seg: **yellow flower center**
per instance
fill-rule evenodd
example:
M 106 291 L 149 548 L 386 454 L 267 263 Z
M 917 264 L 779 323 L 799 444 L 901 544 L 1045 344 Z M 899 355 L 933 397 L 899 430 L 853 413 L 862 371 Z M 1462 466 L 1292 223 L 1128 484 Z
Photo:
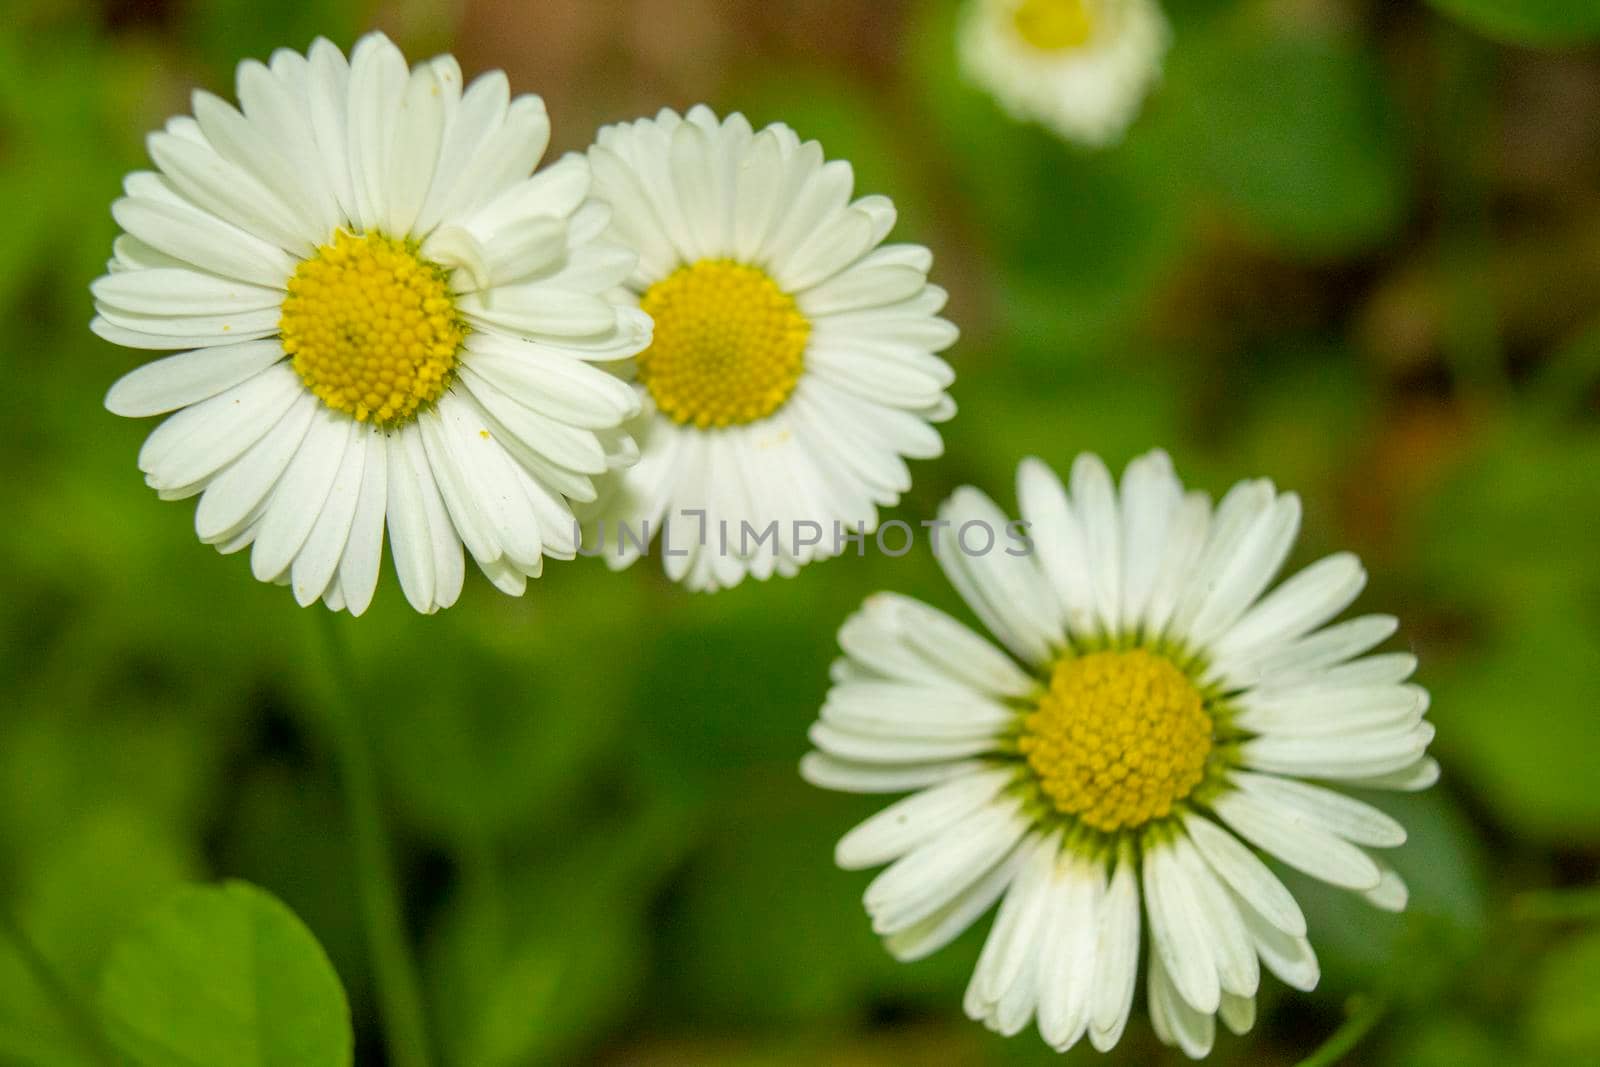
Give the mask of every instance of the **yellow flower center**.
M 679 423 L 692 423 L 702 429 L 754 422 L 773 413 L 786 402 L 800 378 L 811 326 L 791 298 L 761 269 L 725 259 L 706 259 L 685 266 L 648 288 L 640 305 L 654 320 L 653 343 L 637 358 L 638 380 L 648 388 L 660 410 Z
M 1091 11 L 1092 0 L 1023 0 L 1013 11 L 1013 22 L 1017 32 L 1027 44 L 1042 52 L 1058 52 L 1081 47 L 1088 42 L 1095 30 L 1095 19 Z
M 354 235 L 341 230 L 312 256 L 301 262 L 288 283 L 279 326 L 283 347 L 306 386 L 328 406 L 364 421 L 386 424 L 408 421 L 422 408 L 436 401 L 449 384 L 467 327 L 457 314 L 444 269 L 422 259 L 410 244 L 376 233 Z
M 1166 815 L 1201 782 L 1212 745 L 1212 722 L 1195 687 L 1168 659 L 1143 650 L 1104 652 L 1064 658 L 1055 667 L 1048 687 L 1036 710 L 1026 716 L 1019 746 L 1045 792 L 1058 810 L 1106 833 L 1137 826 Z

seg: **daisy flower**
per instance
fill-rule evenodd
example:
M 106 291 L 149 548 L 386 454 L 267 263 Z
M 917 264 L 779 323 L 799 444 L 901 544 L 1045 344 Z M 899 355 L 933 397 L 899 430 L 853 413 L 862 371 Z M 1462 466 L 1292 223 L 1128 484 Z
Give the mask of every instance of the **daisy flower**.
M 1391 910 L 1404 908 L 1408 890 L 1375 850 L 1402 845 L 1406 832 L 1388 815 L 1321 782 L 1363 789 L 1422 790 L 1436 779 L 1425 690 L 1405 682 L 1416 665 L 1410 654 L 1366 654 L 1396 630 L 1394 618 L 1372 615 L 1328 625 L 1361 591 L 1366 575 L 1353 555 L 1333 554 L 1267 591 L 1293 544 L 1301 514 L 1298 498 L 1262 480 L 1239 483 L 1217 504 L 1182 488 L 1165 453 L 1153 452 L 1130 463 L 1119 489 L 1097 456 L 1078 457 L 1067 488 L 1038 460 L 1022 463 L 1017 489 L 1033 552 L 979 552 L 1007 519 L 982 492 L 962 487 L 942 506 L 936 545 L 945 574 L 1005 651 L 935 609 L 896 594 L 875 594 L 839 631 L 843 651 L 801 772 L 816 785 L 850 792 L 918 791 L 864 822 L 839 841 L 836 860 L 847 869 L 890 864 L 866 889 L 865 906 L 892 955 L 912 961 L 941 948 L 1001 900 L 964 1001 L 968 1015 L 1009 1036 L 1034 1020 L 1045 1042 L 1062 1051 L 1086 1037 L 1100 1051 L 1116 1045 L 1130 1014 L 1143 941 L 1149 1015 L 1158 1037 L 1198 1059 L 1212 1048 L 1216 1016 L 1238 1034 L 1251 1028 L 1262 967 L 1296 989 L 1311 990 L 1320 976 L 1301 910 L 1259 852 Z
M 496 587 L 518 595 L 548 556 L 570 559 L 576 548 L 570 502 L 594 498 L 594 477 L 637 456 L 623 423 L 638 412 L 633 390 L 606 370 L 648 344 L 649 320 L 602 297 L 633 270 L 633 253 L 605 239 L 608 211 L 590 198 L 586 159 L 572 155 L 533 175 L 548 142 L 549 120 L 538 96 L 511 97 L 503 73 L 484 75 L 465 90 L 456 60 L 442 56 L 411 69 L 391 41 L 376 33 L 360 40 L 349 60 L 327 40 L 238 67 L 239 108 L 197 91 L 192 111 L 148 138 L 156 171 L 132 173 L 112 211 L 122 229 L 107 274 L 93 283 L 96 334 L 137 350 L 185 350 L 134 369 L 111 388 L 105 406 L 124 417 L 173 413 L 149 435 L 138 459 L 147 481 L 165 500 L 198 496 L 196 532 L 226 554 L 249 546 L 256 577 L 291 586 L 298 602 L 363 613 L 376 587 L 386 526 L 402 591 L 417 610 L 429 613 L 454 602 L 464 582 L 463 544 Z
M 926 282 L 932 255 L 920 245 L 881 244 L 897 218 L 892 202 L 879 195 L 852 200 L 853 169 L 779 123 L 756 132 L 741 114 L 721 120 L 701 105 L 684 117 L 672 112 L 603 129 L 590 153 L 598 195 L 613 205 L 612 234 L 641 256 L 626 288 L 655 322 L 653 344 L 637 358 L 641 462 L 609 480 L 596 534 L 614 568 L 630 565 L 664 528 L 662 556 L 668 575 L 700 591 L 732 586 L 751 573 L 761 580 L 841 551 L 842 537 L 876 529 L 878 507 L 893 505 L 912 482 L 905 460 L 940 456 L 943 442 L 932 424 L 952 416 L 950 367 L 934 354 L 954 343 L 957 329 L 939 316 L 946 293 Z
M 967 78 L 986 89 L 1016 119 L 1041 123 L 1069 140 L 1096 148 L 1118 141 L 1135 116 L 1147 92 L 1159 78 L 1170 35 L 1166 20 L 1155 0 L 973 0 L 960 30 L 959 51 Z

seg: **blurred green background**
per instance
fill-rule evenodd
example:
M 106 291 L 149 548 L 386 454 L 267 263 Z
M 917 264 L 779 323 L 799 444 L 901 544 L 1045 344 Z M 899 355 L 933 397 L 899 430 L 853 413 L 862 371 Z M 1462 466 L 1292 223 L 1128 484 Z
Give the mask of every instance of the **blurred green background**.
M 451 49 L 469 74 L 497 66 L 551 106 L 557 150 L 585 148 L 599 124 L 700 101 L 790 125 L 856 165 L 859 192 L 889 193 L 902 210 L 897 238 L 929 244 L 964 338 L 951 353 L 961 414 L 895 516 L 915 523 L 958 483 L 975 482 L 1008 503 L 1017 459 L 1035 453 L 1062 467 L 1088 447 L 1115 464 L 1163 444 L 1189 482 L 1214 490 L 1259 474 L 1301 491 L 1308 511 L 1295 562 L 1354 548 L 1374 575 L 1359 608 L 1397 613 L 1433 698 L 1444 781 L 1427 795 L 1384 801 L 1412 830 L 1396 861 L 1413 886 L 1411 909 L 1393 917 L 1297 878 L 1325 975 L 1313 997 L 1267 982 L 1255 1035 L 1219 1039 L 1216 1064 L 1294 1064 L 1328 1038 L 1356 996 L 1381 998 L 1388 1011 L 1347 1064 L 1600 1064 L 1600 910 L 1522 894 L 1595 885 L 1600 862 L 1600 46 L 1600 4 L 1576 0 L 1168 0 L 1176 37 L 1164 80 L 1122 147 L 1090 156 L 1009 120 L 956 74 L 953 7 L 941 0 L 487 0 L 447 6 L 345 0 L 10 0 L 0 30 L 0 367 L 0 457 L 7 515 L 0 544 L 0 896 L 14 929 L 0 932 L 0 1064 L 96 1064 L 83 1025 L 62 1013 L 30 951 L 87 1000 L 129 924 L 185 882 L 247 878 L 291 906 L 323 945 L 350 995 L 360 1064 L 384 1063 L 326 714 L 332 684 L 371 712 L 433 1028 L 451 1067 L 539 1064 L 1015 1064 L 1056 1062 L 1034 1033 L 1004 1041 L 961 1017 L 959 1002 L 986 924 L 927 962 L 902 967 L 880 950 L 858 902 L 868 875 L 834 870 L 832 842 L 882 801 L 811 790 L 795 774 L 841 621 L 867 592 L 890 587 L 961 612 L 923 545 L 905 559 L 848 557 L 707 598 L 667 585 L 654 564 L 614 577 L 596 559 L 552 565 L 519 601 L 472 575 L 459 605 L 435 619 L 412 614 L 391 577 L 350 635 L 357 677 L 330 677 L 309 612 L 194 539 L 191 506 L 158 503 L 133 466 L 146 425 L 113 418 L 100 407 L 107 385 L 142 358 L 91 337 L 88 285 L 108 256 L 121 174 L 146 164 L 141 140 L 201 86 L 230 95 L 237 60 L 382 26 L 416 59 Z M 1172 1064 L 1139 1017 L 1109 1063 Z

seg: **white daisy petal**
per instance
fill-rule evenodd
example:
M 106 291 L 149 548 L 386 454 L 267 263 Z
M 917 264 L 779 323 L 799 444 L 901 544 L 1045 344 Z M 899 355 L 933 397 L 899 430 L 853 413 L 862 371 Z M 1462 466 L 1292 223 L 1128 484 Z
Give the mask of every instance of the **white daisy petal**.
M 1041 1037 L 1055 1050 L 1062 1053 L 1076 1044 L 1088 1030 L 1101 954 L 1102 915 L 1106 894 L 1105 875 L 1101 864 L 1069 858 L 1057 862 L 1050 890 L 1050 911 L 1042 932 L 1039 962 L 1038 1026 Z
M 215 544 L 233 539 L 247 523 L 260 516 L 265 502 L 300 446 L 318 408 L 314 398 L 304 394 L 296 399 L 276 425 L 239 458 L 209 482 L 196 510 L 195 521 L 196 533 L 203 542 Z
M 1095 148 L 1117 142 L 1133 120 L 1146 94 L 1159 77 L 1170 33 L 1159 5 L 1151 0 L 1126 0 L 1120 4 L 1073 4 L 1063 11 L 1057 3 L 1020 3 L 1016 0 L 977 0 L 967 8 L 959 40 L 962 68 L 967 78 L 990 92 L 1004 109 L 1019 120 L 1042 123 L 1067 140 Z
M 905 855 L 882 873 L 868 886 L 864 900 L 876 931 L 887 936 L 905 930 L 932 916 L 980 878 L 991 867 L 1003 859 L 1028 828 L 1028 821 L 1018 812 L 1016 803 L 995 802 L 962 820 L 949 831 Z
M 1372 615 L 1358 618 L 1322 629 L 1263 656 L 1245 660 L 1240 665 L 1212 671 L 1213 675 L 1237 685 L 1256 683 L 1267 678 L 1300 675 L 1338 664 L 1368 651 L 1393 634 L 1399 625 L 1393 616 Z
M 237 110 L 209 92 L 195 92 L 192 102 L 197 127 L 205 142 L 221 157 L 234 165 L 244 178 L 243 187 L 259 187 L 260 197 L 254 210 L 263 214 L 270 212 L 281 217 L 287 242 L 280 246 L 292 251 L 308 252 L 307 239 L 316 236 L 321 222 L 314 211 L 307 211 L 310 198 L 293 165 L 255 125 Z M 234 211 L 244 210 L 247 217 L 252 208 L 236 202 L 241 190 L 231 193 L 213 185 L 213 195 L 226 205 L 220 217 L 231 218 Z
M 821 284 L 799 293 L 798 302 L 802 311 L 811 318 L 820 318 L 839 313 L 886 306 L 913 296 L 926 282 L 926 270 L 907 265 L 886 263 L 879 266 L 864 264 L 851 268 Z
M 1244 838 L 1296 869 L 1334 885 L 1362 891 L 1376 887 L 1381 879 L 1377 867 L 1365 853 L 1329 832 L 1312 827 L 1249 793 L 1235 791 L 1218 797 L 1211 803 L 1217 815 Z
M 1097 1050 L 1107 1051 L 1117 1043 L 1128 1021 L 1136 986 L 1140 937 L 1139 887 L 1132 857 L 1126 851 L 1117 861 L 1102 907 L 1097 935 L 1096 964 L 1088 1031 L 1091 1042 Z
M 311 229 L 291 212 L 270 190 L 246 170 L 234 164 L 203 143 L 198 143 L 167 133 L 155 133 L 149 139 L 150 156 L 174 187 L 193 203 L 217 217 L 229 220 L 256 236 L 296 255 L 308 255 L 316 245 L 307 239 Z M 214 102 L 218 108 L 227 108 L 213 97 L 198 96 L 197 108 L 204 102 Z M 245 121 L 234 112 L 237 121 Z
M 650 345 L 637 360 L 638 380 L 653 409 L 647 436 L 674 440 L 641 460 L 655 483 L 646 488 L 643 472 L 603 477 L 586 523 L 637 529 L 664 514 L 701 513 L 709 531 L 776 530 L 780 548 L 749 553 L 713 545 L 681 545 L 661 560 L 669 578 L 706 591 L 731 587 L 749 576 L 791 575 L 803 564 L 850 551 L 845 536 L 870 536 L 878 526 L 879 508 L 896 504 L 912 482 L 906 460 L 939 456 L 944 444 L 930 422 L 949 415 L 950 368 L 932 354 L 954 340 L 954 329 L 936 317 L 945 296 L 926 282 L 932 256 L 917 246 L 880 246 L 895 215 L 883 197 L 850 202 L 855 177 L 847 162 L 825 162 L 821 148 L 779 125 L 757 132 L 738 114 L 722 120 L 704 106 L 603 128 L 589 152 L 596 194 L 611 207 L 607 235 L 638 254 L 637 270 L 600 259 L 572 269 L 611 273 L 655 322 Z M 473 313 L 511 331 L 525 330 L 520 296 Z M 613 567 L 629 566 L 641 553 L 619 549 L 606 555 Z M 559 309 L 576 315 L 589 310 L 554 288 Z
M 1374 857 L 1374 861 L 1379 867 L 1382 877 L 1378 886 L 1362 893 L 1366 900 L 1375 906 L 1386 911 L 1399 912 L 1404 911 L 1409 899 L 1409 890 L 1404 880 L 1392 866 Z
M 455 190 L 463 175 L 475 170 L 475 162 L 482 147 L 504 124 L 510 101 L 509 81 L 502 71 L 493 71 L 476 78 L 461 95 L 459 103 L 453 108 L 448 108 L 448 127 L 432 181 L 415 226 L 419 233 L 431 233 L 447 215 L 446 208 L 453 203 Z
M 945 739 L 939 738 L 887 736 L 858 732 L 819 722 L 812 725 L 809 733 L 810 741 L 820 749 L 839 758 L 866 763 L 921 763 L 930 761 L 961 759 L 989 752 L 996 747 L 994 739 L 989 737 Z
M 429 538 L 433 555 L 433 602 L 436 608 L 448 608 L 456 602 L 464 584 L 465 571 L 462 541 L 450 521 L 438 485 L 438 481 L 427 458 L 419 426 L 414 423 L 396 434 L 404 441 L 413 468 L 418 474 L 417 482 L 429 530 Z
M 1338 689 L 1327 689 L 1315 685 L 1282 691 L 1256 691 L 1240 698 L 1241 709 L 1235 721 L 1240 726 L 1250 731 L 1277 736 L 1303 736 L 1348 735 L 1414 727 L 1427 711 L 1429 701 L 1426 691 L 1416 686 L 1377 685 Z
M 1153 950 L 1149 958 L 1148 996 L 1152 1022 L 1158 1036 L 1164 1043 L 1178 1046 L 1190 1059 L 1201 1060 L 1210 1053 L 1215 1037 L 1215 1017 L 1213 1012 L 1197 1010 L 1188 1003 L 1160 955 Z
M 294 260 L 282 250 L 197 208 L 129 196 L 112 204 L 112 213 L 118 224 L 150 247 L 201 270 L 265 287 L 281 287 L 294 269 Z
M 1286 672 L 1274 674 L 1270 681 L 1257 686 L 1252 692 L 1257 700 L 1263 695 L 1280 696 L 1317 693 L 1335 697 L 1347 696 L 1351 691 L 1398 685 L 1412 676 L 1417 666 L 1417 657 L 1408 653 L 1384 653 L 1349 661 L 1336 666 L 1300 672 Z
M 436 408 L 420 416 L 417 421 L 430 467 L 437 482 L 443 502 L 451 523 L 467 550 L 481 566 L 486 562 L 491 566 L 485 573 L 497 584 L 511 581 L 506 570 L 516 571 L 504 558 L 504 553 L 484 511 L 478 504 L 476 488 L 472 483 L 463 459 L 464 451 Z M 499 563 L 506 563 L 506 569 L 497 568 Z
M 1193 902 L 1199 910 L 1202 923 L 1211 933 L 1212 955 L 1224 996 L 1254 997 L 1259 983 L 1259 966 L 1250 938 L 1229 894 L 1224 890 L 1187 836 L 1179 834 L 1173 841 L 1174 852 L 1194 892 Z
M 1098 456 L 1086 453 L 1074 460 L 1071 475 L 1071 496 L 1073 509 L 1080 523 L 1098 618 L 1105 632 L 1114 633 L 1121 629 L 1122 569 L 1122 530 L 1116 491 L 1108 470 Z
M 783 201 L 788 209 L 780 213 L 756 258 L 756 262 L 769 266 L 776 275 L 785 273 L 779 265 L 791 261 L 804 242 L 844 207 L 853 189 L 854 175 L 850 163 L 840 160 L 821 162 L 820 146 L 814 150 L 807 147 L 801 152 L 806 165 L 791 170 L 790 183 Z
M 349 64 L 344 55 L 326 38 L 317 38 L 308 52 L 306 92 L 311 134 L 321 160 L 323 177 L 336 198 L 344 220 L 354 222 L 360 217 L 352 183 L 347 141 Z
M 1261 512 L 1241 538 L 1231 557 L 1210 576 L 1212 587 L 1185 633 L 1191 642 L 1209 647 L 1215 637 L 1234 624 L 1272 579 L 1282 565 L 1298 532 L 1301 513 L 1300 501 L 1294 493 L 1278 496 L 1270 508 Z
M 877 813 L 841 840 L 836 861 L 849 868 L 892 863 L 869 887 L 866 910 L 893 955 L 913 960 L 941 946 L 1004 897 L 962 1002 L 965 1013 L 1000 1034 L 1014 1035 L 1034 1017 L 1043 1040 L 1063 1052 L 1086 1036 L 1102 1052 L 1118 1044 L 1132 1011 L 1141 942 L 1148 948 L 1148 1010 L 1156 1037 L 1198 1059 L 1211 1050 L 1218 1018 L 1236 1035 L 1253 1028 L 1262 967 L 1302 992 L 1316 987 L 1320 971 L 1300 905 L 1256 850 L 1391 911 L 1404 909 L 1409 894 L 1396 869 L 1370 851 L 1402 846 L 1407 834 L 1396 818 L 1329 786 L 1421 790 L 1437 780 L 1427 691 L 1407 681 L 1418 665 L 1411 653 L 1364 654 L 1395 631 L 1394 619 L 1373 615 L 1326 627 L 1363 580 L 1354 557 L 1335 556 L 1266 591 L 1295 538 L 1300 501 L 1264 480 L 1238 483 L 1213 511 L 1205 494 L 1184 491 L 1164 453 L 1150 452 L 1131 463 L 1119 488 L 1096 457 L 1077 459 L 1070 495 L 1044 464 L 1027 459 L 1018 470 L 1018 499 L 1039 562 L 961 555 L 952 530 L 967 522 L 1007 527 L 1005 516 L 976 489 L 962 488 L 940 507 L 939 558 L 951 583 L 1013 659 L 954 621 L 903 597 L 878 593 L 846 621 L 802 774 L 820 786 L 855 791 L 923 790 Z M 739 481 L 724 466 L 708 465 L 719 482 Z
M 408 77 L 404 58 L 393 44 L 380 33 L 370 33 L 357 42 L 350 59 L 347 133 L 352 184 L 357 210 L 357 221 L 366 229 L 382 229 L 387 221 L 388 171 L 398 105 Z
M 1095 593 L 1086 542 L 1063 486 L 1052 470 L 1040 461 L 1030 457 L 1019 465 L 1017 491 L 1020 509 L 1042 569 L 1049 580 L 1060 606 L 1065 624 L 1075 636 L 1084 637 L 1098 632 L 1098 621 L 1095 609 Z
M 506 109 L 502 124 L 481 143 L 470 164 L 465 165 L 441 210 L 444 218 L 467 217 L 475 206 L 490 203 L 513 187 L 516 181 L 525 178 L 543 155 L 549 139 L 550 123 L 543 101 L 538 96 L 517 96 Z
M 1305 937 L 1288 934 L 1258 914 L 1247 904 L 1240 901 L 1239 912 L 1254 941 L 1257 953 L 1263 965 L 1281 981 L 1292 988 L 1305 992 L 1314 990 L 1320 978 L 1320 967 L 1311 945 Z
M 978 960 L 969 986 L 967 1008 L 969 1016 L 980 1019 L 1009 993 L 1034 959 L 1049 897 L 1054 887 L 1053 874 L 1056 866 L 1058 842 L 1056 838 L 1041 838 L 1023 845 L 1028 852 L 1001 905 Z
M 1413 792 L 1427 789 L 1438 781 L 1441 771 L 1438 762 L 1429 757 L 1425 757 L 1396 771 L 1371 777 L 1346 779 L 1345 784 L 1353 788 L 1359 788 Z
M 90 286 L 97 301 L 127 312 L 155 316 L 222 315 L 278 308 L 284 295 L 281 289 L 258 286 L 194 270 L 156 267 L 151 269 L 125 271 L 102 277 Z
M 224 553 L 250 546 L 255 577 L 291 587 L 298 602 L 363 613 L 375 595 L 387 527 L 402 588 L 419 612 L 453 604 L 465 581 L 464 545 L 498 588 L 520 594 L 548 557 L 576 556 L 572 503 L 596 499 L 593 475 L 615 472 L 640 458 L 629 428 L 641 408 L 628 361 L 650 342 L 651 319 L 614 292 L 632 270 L 632 254 L 605 236 L 611 210 L 590 198 L 589 162 L 577 154 L 534 176 L 550 135 L 543 104 L 534 96 L 511 101 L 503 73 L 484 76 L 463 94 L 459 64 L 446 55 L 408 69 L 403 55 L 381 34 L 368 34 L 347 59 L 326 40 L 238 68 L 239 109 L 208 93 L 194 94 L 194 116 L 177 116 L 149 140 L 157 171 L 130 173 L 112 213 L 122 227 L 106 275 L 93 283 L 96 335 L 130 348 L 177 351 L 126 374 L 106 394 L 107 409 L 126 417 L 170 413 L 139 452 L 147 483 L 165 500 L 198 497 L 196 532 Z
M 1237 896 L 1248 903 L 1264 918 L 1291 936 L 1305 936 L 1306 921 L 1296 901 L 1278 878 L 1256 855 L 1233 836 L 1198 814 L 1186 812 L 1182 820 L 1191 840 L 1212 869 Z
M 255 376 L 284 358 L 280 343 L 274 338 L 188 351 L 145 364 L 119 379 L 108 392 L 104 402 L 109 412 L 126 417 L 139 417 L 162 414 L 192 405 L 221 393 Z
M 987 738 L 1001 732 L 1017 718 L 1014 710 L 987 698 L 945 688 L 881 682 L 850 682 L 837 685 L 830 691 L 820 716 L 822 720 L 855 732 L 890 736 L 913 735 L 930 738 Z
M 1188 643 L 1194 622 L 1218 588 L 1219 579 L 1232 563 L 1253 529 L 1270 517 L 1276 495 L 1273 485 L 1265 479 L 1237 483 L 1223 496 L 1209 522 L 1204 544 L 1192 565 L 1181 578 L 1182 590 L 1166 631 L 1171 635 Z
M 286 367 L 278 363 L 226 391 L 173 414 L 154 430 L 139 453 L 139 465 L 155 488 L 188 486 L 224 467 L 253 444 L 276 423 L 298 396 L 297 379 Z
M 264 515 L 252 552 L 252 570 L 259 581 L 273 581 L 289 568 L 315 524 L 340 469 L 355 422 L 324 407 L 316 413 L 304 440 L 279 481 L 270 506 Z
M 1121 554 L 1123 573 L 1120 618 L 1125 626 L 1132 626 L 1143 620 L 1166 555 L 1167 540 L 1174 525 L 1174 517 L 1182 502 L 1182 488 L 1173 471 L 1171 460 L 1164 451 L 1156 450 L 1131 462 L 1121 482 L 1119 509 L 1123 520 Z
M 917 924 L 884 937 L 885 947 L 895 959 L 905 963 L 922 959 L 948 944 L 968 928 L 982 914 L 991 908 L 1011 883 L 1029 852 L 1019 845 L 1006 857 L 960 893 L 943 908 Z
M 387 438 L 380 430 L 358 431 L 358 438 L 364 441 L 366 454 L 361 485 L 348 541 L 340 562 L 337 582 L 351 614 L 357 616 L 363 614 L 373 598 L 379 575 L 384 533 L 389 474 Z
M 1253 651 L 1265 644 L 1284 645 L 1315 629 L 1349 606 L 1365 585 L 1366 575 L 1358 560 L 1351 554 L 1339 553 L 1313 564 L 1289 579 L 1254 606 L 1219 638 L 1213 646 L 1219 662 Z
M 839 841 L 834 859 L 842 869 L 857 869 L 880 865 L 896 859 L 990 801 L 1012 777 L 1011 771 L 1003 768 L 993 768 L 955 779 L 914 794 L 890 806 L 858 826 Z
M 1238 1036 L 1243 1036 L 1249 1033 L 1254 1025 L 1256 1014 L 1254 997 L 1242 997 L 1224 991 L 1219 1008 L 1218 1016 L 1231 1032 Z
M 1168 536 L 1164 557 L 1158 566 L 1143 619 L 1144 633 L 1153 640 L 1166 633 L 1194 568 L 1209 537 L 1212 519 L 1210 498 L 1202 492 L 1191 492 L 1184 495 L 1176 510 Z
M 156 339 L 155 343 L 143 344 L 129 341 L 131 347 L 160 348 L 226 344 L 264 336 L 276 331 L 281 313 L 274 308 L 218 315 L 154 316 L 125 312 L 103 305 L 96 305 L 101 325 L 109 323 L 126 331 L 140 333 Z
M 419 613 L 430 614 L 437 610 L 435 598 L 435 556 L 426 507 L 419 482 L 421 472 L 411 463 L 402 433 L 385 436 L 385 445 L 388 473 L 387 527 L 400 584 L 409 602 Z
M 1240 746 L 1241 763 L 1254 769 L 1272 773 L 1340 779 L 1368 779 L 1392 773 L 1410 766 L 1422 756 L 1435 735 L 1431 724 L 1424 722 L 1376 732 L 1345 735 L 1331 734 L 1304 736 L 1262 736 Z
M 1195 886 L 1171 846 L 1158 844 L 1144 853 L 1143 887 L 1147 912 L 1151 923 L 1152 956 L 1158 958 L 1185 1002 L 1202 1013 L 1215 1013 L 1220 995 L 1220 986 L 1210 941 L 1213 934 L 1204 923 Z
M 396 160 L 437 160 L 444 135 L 446 74 L 430 64 L 422 64 L 412 71 L 399 102 L 391 151 Z M 385 230 L 390 233 L 407 233 L 412 231 L 433 178 L 434 167 L 399 166 L 392 169 L 388 179 Z
M 882 593 L 869 596 L 858 613 L 849 618 L 839 632 L 840 647 L 863 665 L 879 675 L 911 683 L 922 683 L 942 679 L 977 692 L 1001 696 L 1017 696 L 1031 692 L 1038 684 L 995 647 L 952 618 L 920 602 L 896 594 Z
M 942 569 L 976 614 L 1016 654 L 1027 663 L 1036 664 L 1049 660 L 1052 650 L 1066 642 L 1056 611 L 1044 594 L 1035 563 L 1027 556 L 1008 556 L 1002 547 L 1008 520 L 987 496 L 967 486 L 957 491 L 940 509 L 939 560 Z
M 328 182 L 313 128 L 308 122 L 310 65 L 306 58 L 285 48 L 274 53 L 272 69 L 249 59 L 240 64 L 237 83 L 241 111 L 284 160 L 287 166 L 273 175 L 277 178 L 292 177 L 289 207 L 298 209 L 301 221 L 320 233 L 327 233 L 344 221 L 335 190 Z
M 292 585 L 297 602 L 305 607 L 325 596 L 337 579 L 339 564 L 347 545 L 364 477 L 367 454 L 365 435 L 359 428 L 353 431 L 328 497 L 292 567 Z

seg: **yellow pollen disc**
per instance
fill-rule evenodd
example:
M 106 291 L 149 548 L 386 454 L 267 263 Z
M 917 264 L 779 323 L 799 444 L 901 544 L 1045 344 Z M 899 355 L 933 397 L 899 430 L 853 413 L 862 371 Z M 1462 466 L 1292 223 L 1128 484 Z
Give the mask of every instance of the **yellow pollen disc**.
M 1166 815 L 1201 782 L 1212 745 L 1212 722 L 1194 685 L 1168 660 L 1145 650 L 1105 652 L 1061 659 L 1036 710 L 1026 716 L 1019 744 L 1042 789 L 1058 809 L 1105 833 L 1138 826 Z
M 652 345 L 637 358 L 638 380 L 648 388 L 660 410 L 676 421 L 704 428 L 750 423 L 770 415 L 786 402 L 801 376 L 810 326 L 793 301 L 763 270 L 726 259 L 705 259 L 685 266 L 648 288 L 640 305 L 655 321 Z
M 1022 0 L 1013 13 L 1013 21 L 1017 32 L 1031 47 L 1044 52 L 1058 52 L 1080 47 L 1087 43 L 1095 30 L 1095 20 L 1090 6 L 1095 0 Z
M 311 257 L 301 262 L 289 282 L 279 325 L 283 346 L 307 387 L 328 406 L 362 420 L 384 425 L 409 420 L 423 407 L 437 400 L 449 384 L 467 328 L 457 314 L 443 269 L 422 259 L 407 243 L 376 233 L 356 235 L 340 231 Z

